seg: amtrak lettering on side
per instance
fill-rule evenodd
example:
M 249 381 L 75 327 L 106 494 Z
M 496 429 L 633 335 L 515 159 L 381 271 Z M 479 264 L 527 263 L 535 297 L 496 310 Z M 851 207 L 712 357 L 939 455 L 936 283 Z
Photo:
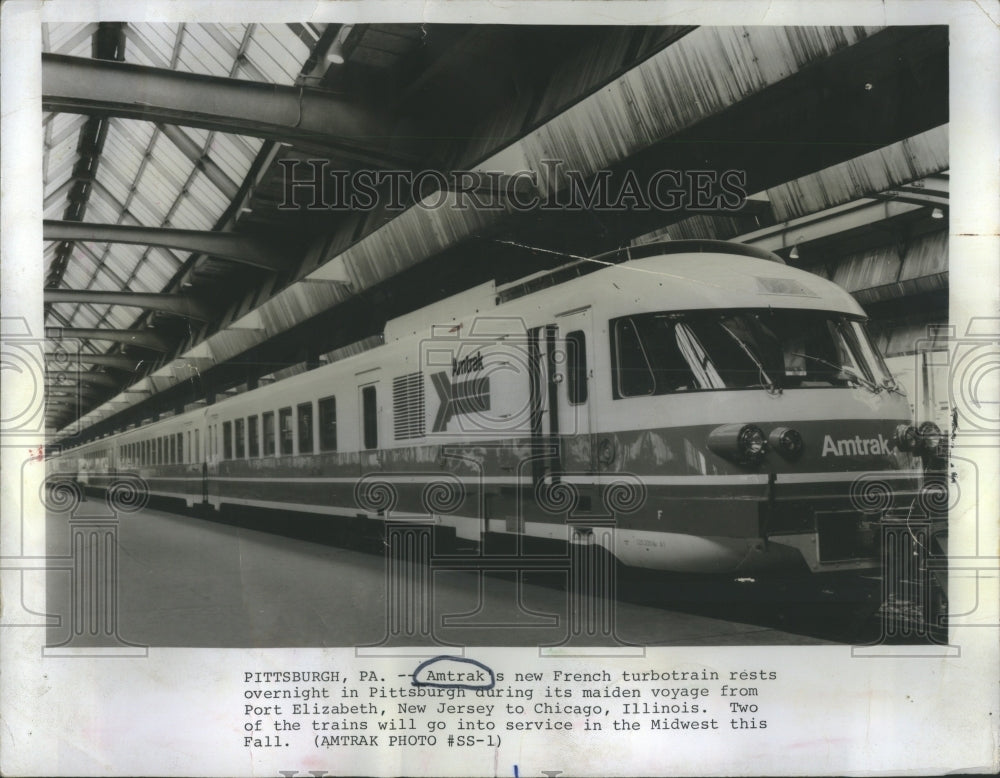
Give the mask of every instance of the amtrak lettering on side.
M 481 351 L 474 354 L 458 359 L 452 358 L 452 375 L 453 377 L 473 372 L 477 372 L 483 370 L 483 357 Z
M 845 439 L 835 440 L 829 435 L 825 435 L 821 456 L 873 456 L 890 454 L 889 443 L 881 433 L 875 438 L 863 438 L 857 435 L 852 439 Z

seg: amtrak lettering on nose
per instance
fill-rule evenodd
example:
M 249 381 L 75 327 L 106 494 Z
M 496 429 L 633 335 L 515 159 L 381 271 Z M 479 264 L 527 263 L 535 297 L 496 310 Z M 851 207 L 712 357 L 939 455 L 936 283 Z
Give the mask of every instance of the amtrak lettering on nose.
M 835 440 L 829 435 L 825 435 L 821 457 L 826 457 L 827 455 L 838 456 L 890 455 L 889 443 L 881 433 L 875 438 L 863 438 L 857 435 L 852 439 L 845 439 Z

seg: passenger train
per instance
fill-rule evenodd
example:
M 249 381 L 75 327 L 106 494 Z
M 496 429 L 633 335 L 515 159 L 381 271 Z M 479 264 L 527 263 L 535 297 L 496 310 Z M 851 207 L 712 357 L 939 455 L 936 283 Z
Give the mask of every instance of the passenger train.
M 140 477 L 151 495 L 182 499 L 187 506 L 249 506 L 328 515 L 331 521 L 423 521 L 476 541 L 491 533 L 603 545 L 623 564 L 672 571 L 725 574 L 820 573 L 877 567 L 879 523 L 919 509 L 921 447 L 936 444 L 934 425 L 914 429 L 906 399 L 866 331 L 864 311 L 845 290 L 820 277 L 788 266 L 777 256 L 739 243 L 675 240 L 579 262 L 601 268 L 553 284 L 544 272 L 501 287 L 490 282 L 387 323 L 380 346 L 204 407 L 50 455 L 51 478 L 82 481 L 89 489 L 107 489 L 123 479 Z

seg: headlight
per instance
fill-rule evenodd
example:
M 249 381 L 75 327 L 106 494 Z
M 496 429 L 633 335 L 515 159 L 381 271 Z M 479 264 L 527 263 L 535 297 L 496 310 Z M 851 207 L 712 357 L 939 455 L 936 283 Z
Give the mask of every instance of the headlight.
M 896 427 L 894 438 L 895 447 L 903 451 L 911 451 L 917 446 L 918 436 L 917 430 L 911 425 L 901 424 Z
M 767 448 L 767 441 L 763 431 L 758 426 L 751 424 L 731 424 L 718 427 L 709 434 L 708 445 L 711 450 L 720 455 L 738 463 L 748 465 L 756 465 L 762 460 Z
M 942 433 L 938 425 L 931 421 L 925 421 L 919 427 L 916 432 L 920 447 L 924 450 L 929 451 L 936 449 L 941 442 L 942 438 Z
M 773 449 L 777 450 L 783 457 L 789 460 L 794 460 L 801 456 L 804 446 L 804 442 L 801 435 L 797 430 L 787 427 L 778 427 L 773 429 L 768 437 L 768 446 Z

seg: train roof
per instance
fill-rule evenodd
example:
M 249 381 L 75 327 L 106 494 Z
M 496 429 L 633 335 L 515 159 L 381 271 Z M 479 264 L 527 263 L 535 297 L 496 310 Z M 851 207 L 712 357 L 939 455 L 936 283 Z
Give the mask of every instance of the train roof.
M 714 308 L 731 309 L 769 307 L 826 310 L 864 317 L 864 310 L 846 290 L 820 276 L 767 259 L 744 255 L 735 260 L 731 253 L 712 252 L 666 255 L 656 254 L 615 265 L 590 276 L 595 281 L 600 280 L 603 300 L 619 315 L 625 315 L 629 306 L 639 305 L 646 310 L 688 310 Z
M 384 334 L 387 343 L 430 332 L 435 327 L 465 327 L 467 333 L 471 320 L 480 317 L 501 317 L 550 308 L 553 315 L 576 306 L 600 306 L 611 316 L 654 310 L 730 309 L 764 307 L 830 310 L 864 317 L 864 311 L 846 291 L 822 277 L 787 265 L 777 254 L 748 245 L 732 242 L 683 240 L 656 243 L 615 251 L 574 261 L 501 286 L 488 282 L 387 322 Z
M 710 253 L 749 257 L 785 264 L 784 260 L 777 254 L 751 245 L 736 242 L 719 240 L 693 240 L 660 241 L 617 249 L 596 256 L 590 259 L 600 262 L 620 263 L 655 256 L 664 256 L 674 254 L 689 254 Z

